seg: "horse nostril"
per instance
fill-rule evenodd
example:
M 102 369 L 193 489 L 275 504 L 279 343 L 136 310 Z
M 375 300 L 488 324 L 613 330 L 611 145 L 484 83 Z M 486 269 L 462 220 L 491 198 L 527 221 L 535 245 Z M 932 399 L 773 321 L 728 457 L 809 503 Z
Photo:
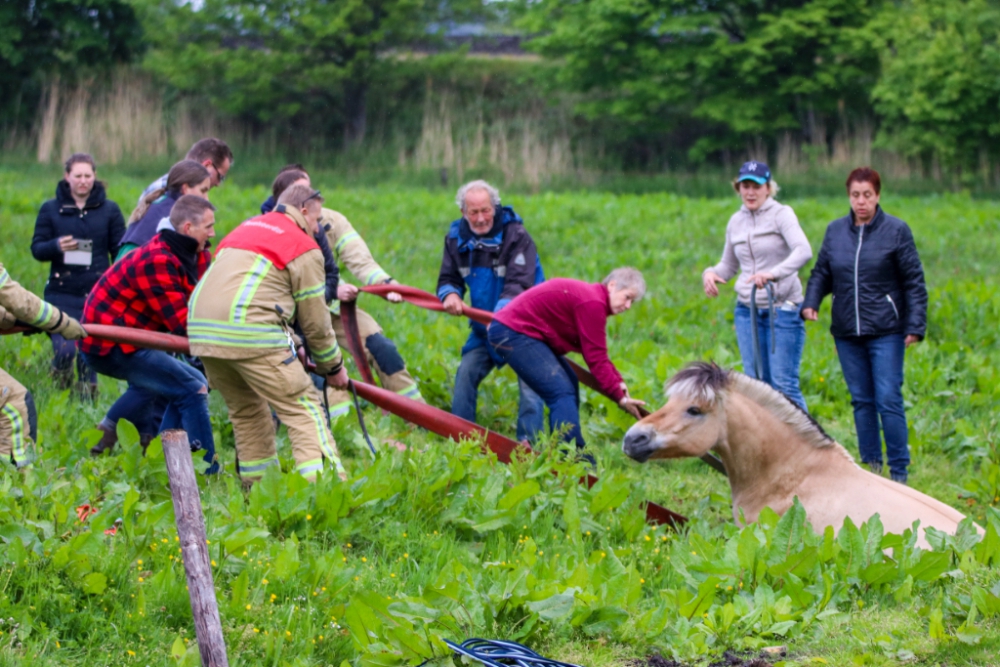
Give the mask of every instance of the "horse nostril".
M 631 457 L 641 456 L 646 453 L 642 451 L 647 449 L 651 440 L 649 433 L 643 430 L 639 431 L 630 430 L 625 436 L 623 444 L 623 451 Z

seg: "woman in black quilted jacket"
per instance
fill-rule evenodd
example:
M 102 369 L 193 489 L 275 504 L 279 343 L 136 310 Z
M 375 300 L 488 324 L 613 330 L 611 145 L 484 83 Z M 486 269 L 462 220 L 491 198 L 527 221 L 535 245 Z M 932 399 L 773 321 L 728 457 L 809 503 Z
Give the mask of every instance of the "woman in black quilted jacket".
M 883 433 L 891 479 L 906 484 L 909 461 L 907 427 L 902 393 L 904 353 L 907 347 L 922 340 L 925 335 L 928 299 L 922 266 L 911 230 L 905 222 L 884 212 L 879 204 L 881 183 L 878 171 L 864 166 L 851 172 L 846 182 L 851 208 L 850 214 L 830 223 L 809 280 L 801 314 L 804 319 L 816 321 L 821 302 L 827 294 L 832 294 L 832 319 L 831 328 L 846 383 L 851 394 L 861 460 L 874 472 L 881 473 L 883 464 L 881 437 Z
M 39 211 L 30 250 L 37 261 L 51 262 L 49 277 L 44 290 L 45 299 L 76 319 L 81 316 L 85 299 L 93 286 L 110 264 L 125 232 L 125 221 L 117 204 L 107 198 L 104 184 L 96 179 L 96 166 L 90 154 L 76 153 L 66 160 L 64 178 L 57 183 L 55 198 L 45 202 Z M 61 388 L 69 388 L 73 382 L 73 367 L 75 359 L 79 376 L 78 391 L 91 397 L 97 389 L 97 377 L 77 354 L 75 341 L 69 341 L 57 334 L 51 334 L 54 353 L 52 372 Z

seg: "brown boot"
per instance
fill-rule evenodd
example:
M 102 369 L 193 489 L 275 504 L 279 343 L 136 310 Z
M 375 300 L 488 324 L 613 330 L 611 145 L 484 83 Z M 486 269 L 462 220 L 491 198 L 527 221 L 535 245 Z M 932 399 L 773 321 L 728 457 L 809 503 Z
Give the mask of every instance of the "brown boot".
M 97 425 L 98 430 L 102 431 L 102 436 L 98 443 L 90 450 L 91 456 L 100 456 L 106 452 L 110 453 L 117 442 L 117 434 L 115 429 L 109 429 L 102 425 Z
M 140 444 L 142 451 L 143 456 L 145 456 L 149 445 L 156 436 L 155 434 L 140 434 Z

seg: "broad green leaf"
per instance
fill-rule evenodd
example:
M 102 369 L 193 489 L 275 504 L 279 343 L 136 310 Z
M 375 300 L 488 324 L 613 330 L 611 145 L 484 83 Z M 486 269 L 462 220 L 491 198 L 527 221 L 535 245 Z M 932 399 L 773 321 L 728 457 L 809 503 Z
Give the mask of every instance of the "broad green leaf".
M 531 602 L 526 602 L 525 606 L 532 611 L 538 614 L 539 617 L 547 621 L 555 621 L 569 614 L 572 610 L 575 598 L 573 591 L 568 593 L 556 594 L 542 600 Z
M 565 499 L 563 503 L 563 519 L 566 525 L 566 529 L 567 533 L 574 536 L 580 533 L 581 527 L 576 486 L 572 486 L 567 489 Z
M 231 533 L 225 537 L 223 542 L 227 553 L 232 554 L 242 553 L 245 548 L 252 544 L 259 544 L 271 534 L 268 530 L 261 528 L 242 528 Z
M 83 578 L 82 589 L 85 593 L 92 595 L 100 595 L 104 593 L 107 588 L 108 580 L 104 574 L 96 572 L 92 572 Z
M 505 510 L 512 509 L 524 500 L 533 496 L 540 492 L 540 485 L 534 480 L 528 480 L 510 489 L 500 500 L 497 505 L 498 509 Z

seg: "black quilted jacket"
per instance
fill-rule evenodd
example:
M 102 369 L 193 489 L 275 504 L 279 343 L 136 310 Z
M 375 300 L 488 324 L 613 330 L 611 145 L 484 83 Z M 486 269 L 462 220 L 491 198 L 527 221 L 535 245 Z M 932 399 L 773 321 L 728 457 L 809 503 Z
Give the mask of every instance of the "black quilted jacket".
M 928 299 L 923 270 L 911 230 L 905 222 L 885 213 L 879 206 L 872 221 L 862 227 L 854 224 L 853 213 L 830 223 L 807 286 L 803 307 L 818 310 L 825 295 L 832 294 L 832 316 L 831 333 L 836 337 L 878 336 L 899 333 L 923 337 L 926 329 Z

